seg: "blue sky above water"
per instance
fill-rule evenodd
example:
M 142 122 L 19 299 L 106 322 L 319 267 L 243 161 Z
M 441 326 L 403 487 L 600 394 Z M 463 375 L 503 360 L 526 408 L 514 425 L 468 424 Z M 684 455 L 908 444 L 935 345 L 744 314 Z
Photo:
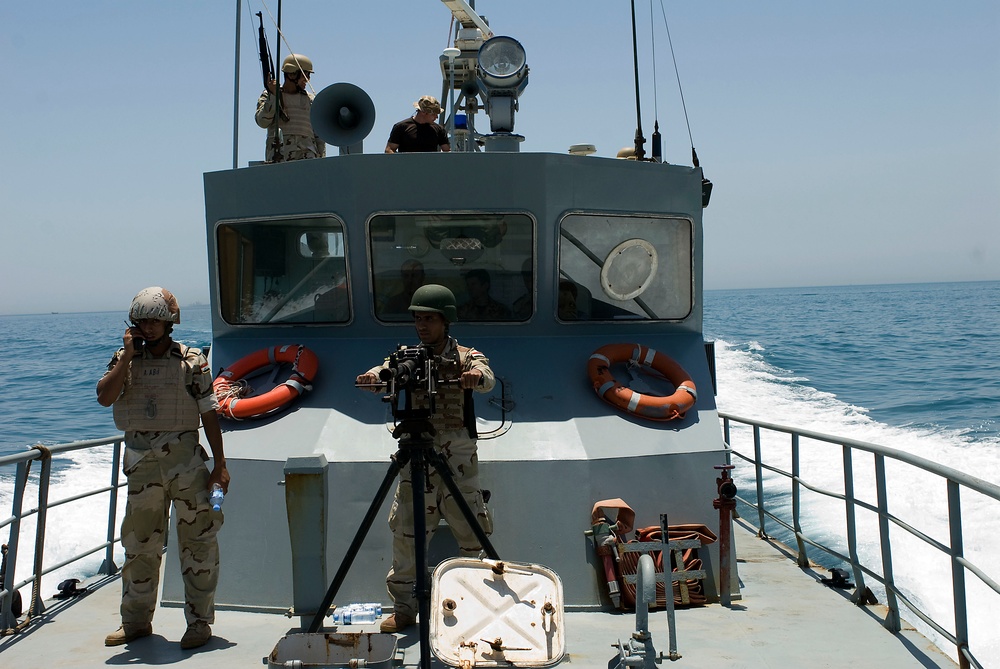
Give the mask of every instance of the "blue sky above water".
M 823 4 L 770 1 L 749 4 L 734 0 L 711 4 L 665 3 L 695 146 L 716 192 L 705 214 L 705 285 L 715 288 L 995 280 L 1000 274 L 1000 4 L 985 0 L 954 4 L 896 0 Z M 114 310 L 143 285 L 166 284 L 186 302 L 209 299 L 201 174 L 232 167 L 235 2 L 134 3 L 108 0 L 86 3 L 47 2 L 0 5 L 0 53 L 19 101 L 0 108 L 8 168 L 0 182 L 5 238 L 0 250 L 0 313 Z M 498 34 L 509 34 L 524 43 L 532 73 L 515 129 L 527 137 L 521 150 L 563 152 L 573 143 L 593 143 L 604 157 L 631 143 L 635 127 L 628 2 L 481 0 L 476 5 Z M 441 89 L 437 59 L 449 36 L 450 13 L 441 2 L 349 3 L 283 2 L 283 27 L 291 47 L 316 62 L 315 90 L 340 81 L 354 82 L 373 96 L 378 116 L 365 152 L 380 152 L 392 123 L 411 113 L 410 101 Z M 659 5 L 639 1 L 638 8 L 644 134 L 659 120 L 668 161 L 690 164 L 690 148 Z M 249 10 L 243 4 L 239 164 L 262 158 L 264 137 L 251 119 L 260 84 Z M 655 33 L 655 90 L 650 44 Z M 255 0 L 250 11 L 268 11 Z

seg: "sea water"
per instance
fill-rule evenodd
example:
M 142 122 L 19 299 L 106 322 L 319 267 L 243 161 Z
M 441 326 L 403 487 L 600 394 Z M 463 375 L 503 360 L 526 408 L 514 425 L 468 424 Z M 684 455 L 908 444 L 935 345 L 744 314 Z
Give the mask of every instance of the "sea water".
M 1000 480 L 1000 282 L 712 291 L 705 294 L 705 339 L 715 341 L 719 409 L 730 414 L 878 444 L 941 463 L 997 485 Z M 892 527 L 895 580 L 917 603 L 947 628 L 952 627 L 951 567 L 948 558 Z M 947 488 L 941 479 L 920 475 L 910 467 L 887 463 L 890 511 L 947 546 L 949 539 Z M 969 492 L 962 496 L 965 556 L 995 580 L 1000 580 L 1000 503 Z M 971 574 L 966 576 L 970 639 L 979 660 L 1000 657 L 1000 630 L 990 612 L 1000 604 L 1000 598 Z M 844 503 L 825 501 L 804 490 L 803 505 L 810 535 L 847 552 L 842 538 L 845 521 Z M 803 441 L 802 462 L 810 461 L 809 482 L 843 492 L 843 462 L 840 447 Z M 866 531 L 859 541 L 859 554 L 870 565 L 880 565 L 877 524 L 873 514 L 859 514 L 859 525 Z M 856 497 L 875 504 L 872 456 L 854 455 Z M 954 657 L 946 641 L 905 611 L 904 617 Z M 785 490 L 784 506 L 788 508 L 787 482 L 767 473 L 772 490 Z M 736 476 L 744 497 L 753 498 L 752 479 Z M 841 566 L 813 548 L 809 556 L 828 567 Z M 773 522 L 767 531 L 787 542 L 794 541 Z M 775 439 L 789 453 L 788 436 Z M 883 604 L 884 591 L 869 581 Z
M 866 441 L 920 455 L 996 484 L 1000 482 L 1000 282 L 709 291 L 705 293 L 705 338 L 715 342 L 719 410 L 732 414 Z M 0 455 L 15 453 L 36 442 L 49 445 L 116 434 L 110 411 L 97 404 L 95 386 L 124 333 L 123 312 L 0 316 L 0 362 L 8 374 L 0 389 Z M 994 503 L 991 514 L 976 514 L 973 499 L 965 509 L 965 532 L 973 561 L 990 572 L 1000 557 L 1000 524 Z M 104 539 L 99 527 L 93 540 L 74 538 L 97 510 L 51 519 L 46 546 L 52 560 L 70 557 Z M 68 491 L 107 484 L 110 446 L 107 451 L 74 456 L 72 465 L 53 473 Z M 890 495 L 921 515 L 946 523 L 946 510 L 922 489 L 906 479 L 890 483 Z M 212 337 L 208 307 L 185 307 L 174 338 L 191 346 L 209 346 Z M 971 611 L 973 647 L 980 658 L 1000 657 L 1000 633 L 986 615 Z M 834 531 L 843 526 L 843 508 L 817 505 L 818 522 Z M 11 509 L 11 474 L 0 471 L 0 518 Z M 970 607 L 981 600 L 997 603 L 996 595 L 982 595 L 970 587 Z M 950 604 L 950 581 L 941 580 L 937 599 Z M 100 566 L 100 555 L 81 568 L 93 572 Z M 17 572 L 22 579 L 31 569 L 22 561 Z M 877 555 L 877 541 L 861 548 Z M 61 572 L 49 580 L 83 575 Z M 934 612 L 947 624 L 948 610 Z M 839 463 L 839 449 L 828 456 Z

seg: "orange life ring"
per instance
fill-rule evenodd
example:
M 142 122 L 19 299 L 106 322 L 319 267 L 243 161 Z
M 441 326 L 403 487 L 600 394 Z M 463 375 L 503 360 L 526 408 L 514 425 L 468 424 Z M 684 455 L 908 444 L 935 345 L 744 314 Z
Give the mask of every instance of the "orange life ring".
M 225 368 L 213 382 L 213 387 L 220 405 L 217 411 L 220 415 L 237 420 L 265 416 L 283 409 L 295 399 L 309 390 L 318 370 L 319 365 L 317 355 L 303 345 L 281 345 L 259 350 L 240 359 Z M 278 363 L 292 364 L 292 371 L 289 378 L 266 393 L 252 396 L 244 396 L 248 389 L 245 383 L 237 383 L 242 379 L 253 372 Z
M 697 394 L 695 385 L 685 370 L 677 363 L 665 354 L 649 347 L 637 344 L 610 344 L 600 348 L 591 355 L 588 364 L 588 374 L 597 395 L 607 402 L 628 413 L 652 420 L 666 421 L 685 417 L 685 413 L 695 405 Z M 639 393 L 622 385 L 611 375 L 610 366 L 617 363 L 624 363 L 648 367 L 663 375 L 675 386 L 675 392 L 667 397 Z

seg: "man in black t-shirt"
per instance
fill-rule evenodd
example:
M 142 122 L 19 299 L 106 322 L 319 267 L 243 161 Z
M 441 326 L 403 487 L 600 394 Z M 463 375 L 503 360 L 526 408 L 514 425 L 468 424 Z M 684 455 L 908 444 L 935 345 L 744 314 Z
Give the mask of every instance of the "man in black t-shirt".
M 436 120 L 442 110 L 438 101 L 430 96 L 422 96 L 417 102 L 413 103 L 416 111 L 412 117 L 399 122 L 393 126 L 385 151 L 387 153 L 451 151 L 447 132 Z

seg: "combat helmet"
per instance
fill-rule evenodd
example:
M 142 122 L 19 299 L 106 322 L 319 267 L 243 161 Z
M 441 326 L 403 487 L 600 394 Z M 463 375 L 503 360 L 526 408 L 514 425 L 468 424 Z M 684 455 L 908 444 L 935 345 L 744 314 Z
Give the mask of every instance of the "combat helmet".
M 444 286 L 435 284 L 428 284 L 417 289 L 412 296 L 409 311 L 435 312 L 443 315 L 447 322 L 452 323 L 458 321 L 455 295 L 451 290 Z
M 283 61 L 281 70 L 286 73 L 292 73 L 302 71 L 312 75 L 313 71 L 313 63 L 309 58 L 301 54 L 289 54 Z
M 133 323 L 143 320 L 155 320 L 168 322 L 176 324 L 180 324 L 180 309 L 176 299 L 171 292 L 161 287 L 154 286 L 142 290 L 133 298 L 129 312 L 129 318 Z

